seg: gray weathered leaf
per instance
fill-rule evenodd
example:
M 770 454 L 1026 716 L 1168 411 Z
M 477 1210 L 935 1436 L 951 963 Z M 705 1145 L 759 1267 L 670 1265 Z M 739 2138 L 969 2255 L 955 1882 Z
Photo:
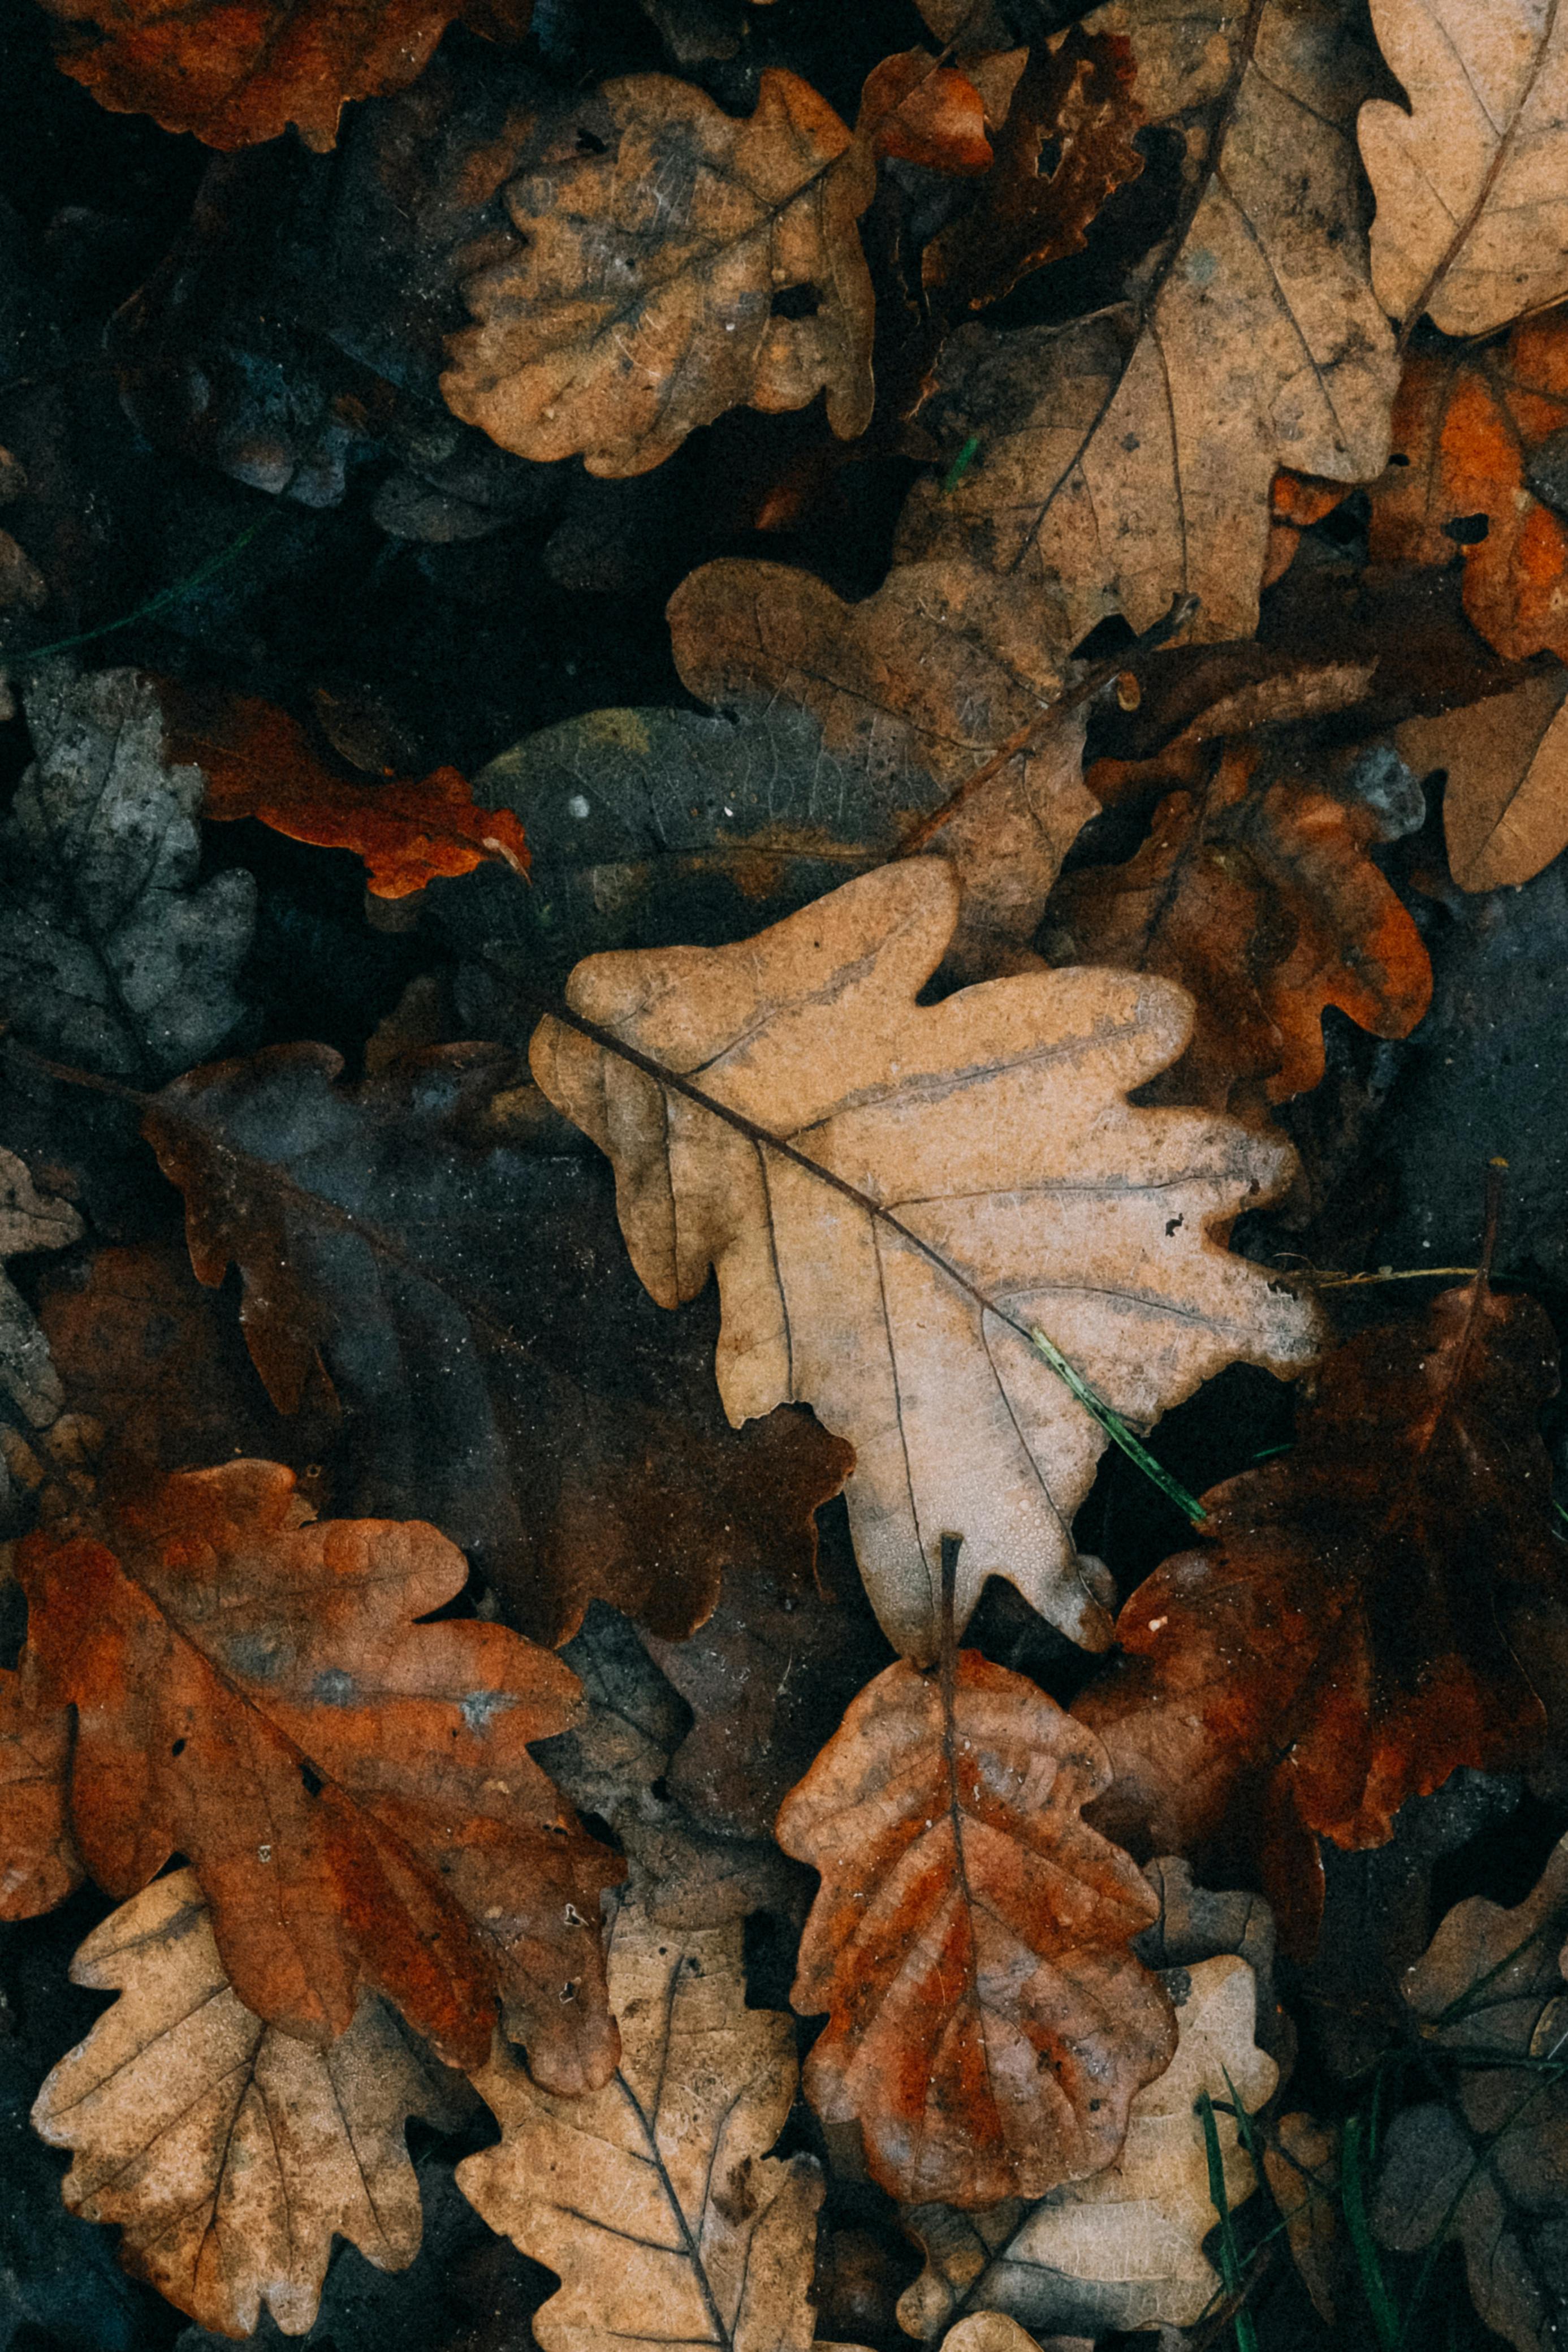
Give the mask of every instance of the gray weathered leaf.
M 195 819 L 204 787 L 199 770 L 168 766 L 163 760 L 162 719 L 150 685 L 132 669 L 111 670 L 77 679 L 59 665 L 44 672 L 25 702 L 37 758 L 24 776 L 0 835 L 0 1005 L 17 1035 L 48 1052 L 134 1082 L 154 1083 L 209 1055 L 235 1026 L 244 1010 L 234 985 L 253 933 L 256 892 L 251 876 L 233 869 L 197 884 L 201 844 Z

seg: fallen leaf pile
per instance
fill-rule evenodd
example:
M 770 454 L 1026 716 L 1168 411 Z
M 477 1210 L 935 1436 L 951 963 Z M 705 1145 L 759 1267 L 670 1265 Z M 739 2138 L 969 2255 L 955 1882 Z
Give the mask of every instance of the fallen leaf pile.
M 1568 1067 L 1568 15 L 1552 0 L 935 0 L 862 9 L 748 0 L 0 0 L 0 2345 L 22 2352 L 193 2352 L 229 2338 L 349 2352 L 1552 2352 L 1568 2326 L 1568 1511 L 1560 1498 Z

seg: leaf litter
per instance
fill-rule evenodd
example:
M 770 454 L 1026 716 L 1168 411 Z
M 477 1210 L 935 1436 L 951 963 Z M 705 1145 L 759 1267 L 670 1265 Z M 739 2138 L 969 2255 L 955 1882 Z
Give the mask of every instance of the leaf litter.
M 176 16 L 4 0 L 26 131 L 0 153 L 0 636 L 7 711 L 0 784 L 0 2339 L 152 2352 L 243 2336 L 366 2352 L 950 2342 L 955 2352 L 1509 2343 L 1544 2352 L 1562 2314 L 1560 1900 L 1568 1687 L 1558 1462 L 1563 632 L 1560 25 L 1522 0 L 1114 0 L 1087 12 L 998 0 L 837 14 L 747 0 L 201 6 Z

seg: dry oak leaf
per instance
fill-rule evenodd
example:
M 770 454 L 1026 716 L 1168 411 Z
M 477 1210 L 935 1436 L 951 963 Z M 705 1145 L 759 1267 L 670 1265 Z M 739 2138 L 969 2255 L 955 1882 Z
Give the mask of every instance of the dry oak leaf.
M 1368 854 L 1379 835 L 1378 814 L 1363 799 L 1339 797 L 1295 775 L 1270 773 L 1256 748 L 1218 745 L 1199 759 L 1197 789 L 1172 793 L 1155 809 L 1147 842 L 1126 865 L 1076 871 L 1052 897 L 1045 944 L 1054 961 L 1153 971 L 1187 986 L 1197 1008 L 1194 1042 L 1163 1083 L 1166 1097 L 1266 1118 L 1268 1107 L 1317 1086 L 1324 1072 L 1323 1013 L 1331 1005 L 1378 1037 L 1406 1037 L 1429 1009 L 1431 961 L 1412 918 Z
M 521 824 L 509 809 L 479 807 L 460 772 L 443 766 L 422 780 L 375 780 L 337 772 L 315 751 L 303 728 L 287 713 L 257 698 L 158 682 L 168 758 L 200 768 L 207 782 L 201 814 L 216 822 L 253 817 L 295 841 L 356 851 L 369 868 L 368 890 L 375 897 L 396 899 L 416 892 L 435 877 L 465 875 L 491 856 L 526 876 L 530 860 Z
M 4 1268 L 11 1258 L 65 1248 L 81 1237 L 84 1229 L 79 1215 L 68 1202 L 39 1191 L 25 1160 L 0 1146 L 0 1392 L 31 1432 L 47 1430 L 64 1408 L 65 1393 L 42 1328 Z
M 1474 892 L 1522 884 L 1547 866 L 1568 844 L 1568 671 L 1557 668 L 1529 677 L 1513 691 L 1436 716 L 1408 720 L 1396 731 L 1399 751 L 1419 775 L 1439 769 L 1446 771 L 1443 818 L 1450 874 L 1460 888 Z
M 975 980 L 1016 968 L 1029 949 L 1066 853 L 1097 806 L 1080 774 L 1086 712 L 1082 705 L 1046 723 L 1047 706 L 1062 691 L 1062 668 L 1044 649 L 1045 628 L 1034 604 L 978 572 L 910 565 L 895 570 L 874 596 L 849 604 L 811 574 L 783 565 L 728 558 L 702 566 L 681 584 L 667 607 L 674 661 L 689 690 L 713 703 L 761 713 L 781 700 L 810 711 L 821 724 L 825 749 L 868 777 L 880 795 L 922 818 L 921 833 L 957 870 L 963 888 L 958 929 L 949 952 L 958 976 Z M 929 781 L 956 791 L 1002 743 L 1036 723 L 1038 737 L 933 831 Z
M 644 472 L 668 457 L 694 428 L 740 404 L 772 412 L 803 407 L 822 392 L 831 430 L 846 439 L 863 432 L 872 414 L 873 289 L 854 225 L 874 190 L 874 163 L 831 108 L 793 73 L 764 69 L 755 114 L 744 121 L 728 116 L 699 89 L 659 74 L 627 77 L 603 85 L 584 150 L 576 114 L 530 175 L 508 184 L 504 199 L 519 238 L 517 252 L 471 278 L 465 291 L 478 324 L 454 336 L 441 389 L 453 413 L 520 456 L 547 461 L 581 453 L 590 473 L 615 478 Z
M 532 1088 L 521 1088 L 555 1129 L 541 1150 L 513 1147 L 494 1110 L 500 1088 L 516 1084 L 516 1060 L 496 1048 L 460 1045 L 406 1055 L 354 1088 L 336 1085 L 341 1059 L 324 1046 L 293 1045 L 190 1073 L 156 1097 L 144 1124 L 165 1173 L 184 1192 L 190 1260 L 201 1282 L 217 1288 L 233 1263 L 243 1276 L 242 1326 L 252 1359 L 277 1411 L 293 1414 L 328 1383 L 344 1410 L 344 1455 L 332 1465 L 355 1508 L 396 1517 L 424 1512 L 476 1559 L 520 1630 L 553 1645 L 575 1632 L 591 1598 L 611 1600 L 668 1638 L 684 1638 L 712 1612 L 725 1573 L 768 1563 L 809 1576 L 815 1553 L 814 1511 L 841 1486 L 852 1453 L 800 1411 L 782 1412 L 744 1433 L 729 1428 L 712 1392 L 712 1319 L 695 1307 L 675 1326 L 652 1305 L 628 1265 L 615 1223 L 611 1175 L 595 1155 L 561 1152 L 562 1132 Z
M 1413 2106 L 1394 2118 L 1370 2220 L 1379 2239 L 1396 2251 L 1431 2252 L 1447 2238 L 1463 2245 L 1470 2294 L 1481 2321 L 1521 2352 L 1555 2352 L 1568 2300 L 1568 2100 L 1560 2063 L 1567 2027 L 1568 1843 L 1558 1843 L 1531 1894 L 1511 1909 L 1476 1896 L 1448 1912 L 1422 1958 L 1406 1972 L 1402 1989 L 1428 2053 L 1463 2053 L 1446 2103 Z
M 1526 1761 L 1546 1722 L 1526 1646 L 1510 1636 L 1509 1611 L 1521 1601 L 1561 1612 L 1568 1599 L 1568 1552 L 1552 1531 L 1550 1462 L 1535 1423 L 1557 1386 L 1555 1345 L 1542 1308 L 1525 1296 L 1499 1297 L 1481 1281 L 1443 1293 L 1419 1319 L 1363 1332 L 1325 1363 L 1291 1453 L 1208 1492 L 1206 1549 L 1177 1553 L 1134 1591 L 1117 1622 L 1124 1658 L 1078 1698 L 1073 1710 L 1105 1741 L 1117 1778 L 1094 1819 L 1134 1852 L 1242 1851 L 1259 1860 L 1287 1949 L 1311 1953 L 1323 1895 L 1316 1832 L 1350 1850 L 1384 1844 L 1406 1800 L 1437 1789 L 1458 1768 L 1504 1769 Z
M 1113 613 L 1144 632 L 1184 595 L 1200 599 L 1195 632 L 1214 640 L 1253 631 L 1270 530 L 1270 487 L 1281 465 L 1338 481 L 1369 480 L 1384 468 L 1397 369 L 1392 335 L 1369 283 L 1353 122 L 1368 72 L 1331 0 L 1203 0 L 1177 10 L 1139 0 L 1113 0 L 1083 21 L 1085 34 L 1130 39 L 1145 114 L 1180 134 L 1187 184 L 1176 231 L 1140 270 L 1127 303 L 1064 326 L 964 327 L 947 343 L 922 420 L 946 457 L 978 436 L 975 460 L 950 491 L 932 478 L 913 489 L 894 544 L 897 562 L 980 564 L 1017 592 L 1031 586 L 1056 607 L 1050 643 L 1061 652 Z
M 25 1654 L 18 1670 L 0 1670 L 0 1920 L 31 1917 L 50 1910 L 78 1885 L 83 1874 L 68 1824 L 66 1793 L 71 1744 L 69 1710 L 50 1704 L 40 1695 L 36 1663 Z
M 1204 2130 L 1195 2107 L 1202 2094 L 1229 2110 L 1214 2115 L 1228 2207 L 1238 2208 L 1258 2186 L 1253 2164 L 1240 2147 L 1234 2103 L 1251 2113 L 1273 2095 L 1279 2069 L 1254 2042 L 1255 1990 L 1252 1969 L 1231 1954 L 1168 1972 L 1178 2039 L 1169 2068 L 1133 2097 L 1122 2150 L 1109 2166 L 1062 2186 L 1031 2207 L 1011 2202 L 973 2216 L 938 2206 L 915 2208 L 904 2219 L 927 2257 L 925 2271 L 900 2300 L 898 2318 L 907 2333 L 932 2341 L 957 2313 L 999 2312 L 1033 2332 L 1074 2329 L 1094 2339 L 1109 2329 L 1136 2331 L 1192 2326 L 1218 2294 L 1221 2285 L 1202 2248 L 1216 2222 Z
M 1113 2162 L 1124 2140 L 1131 2097 L 1168 2065 L 1176 2043 L 1169 2001 L 1127 1946 L 1158 1917 L 1158 1899 L 1131 1861 L 1082 1822 L 1081 1810 L 1108 1784 L 1103 1749 L 1029 1680 L 967 1651 L 938 1672 L 896 1661 L 852 1702 L 840 1728 L 779 1811 L 777 1837 L 786 1852 L 819 1869 L 822 1882 L 805 1927 L 791 2000 L 801 2015 L 829 2014 L 805 2066 L 805 2089 L 828 2127 L 858 2128 L 871 2172 L 897 2199 L 976 2207 L 1043 2192 Z
M 736 947 L 616 952 L 585 960 L 567 989 L 570 1007 L 787 1146 L 789 1158 L 555 1020 L 536 1030 L 530 1058 L 542 1089 L 613 1159 L 622 1227 L 638 1275 L 662 1306 L 695 1297 L 716 1268 L 722 1317 L 716 1371 L 732 1423 L 802 1399 L 857 1452 L 845 1489 L 857 1558 L 874 1608 L 895 1649 L 928 1660 L 938 1649 L 941 1539 L 960 1536 L 956 1622 L 965 1623 L 988 1574 L 1006 1576 L 1071 1637 L 1099 1647 L 1109 1624 L 1079 1570 L 1070 1522 L 1092 1481 L 1104 1434 L 1030 1344 L 1037 1321 L 1116 1411 L 1142 1426 L 1239 1357 L 1290 1373 L 1313 1352 L 1312 1311 L 1211 1238 L 1246 1201 L 1267 1198 L 1290 1172 L 1288 1148 L 1204 1114 L 1130 1108 L 1124 1097 L 1179 1054 L 1191 1025 L 1189 1001 L 1166 982 L 1104 972 L 1032 973 L 962 991 L 930 1007 L 915 1002 L 953 935 L 959 886 L 946 863 L 920 857 L 873 871 Z
M 1508 660 L 1522 660 L 1545 649 L 1568 659 L 1568 525 L 1558 509 L 1568 509 L 1568 317 L 1559 314 L 1520 323 L 1502 348 L 1420 353 L 1407 362 L 1393 414 L 1393 446 L 1397 460 L 1373 489 L 1369 550 L 1374 563 L 1407 562 L 1447 567 L 1462 550 L 1464 612 L 1487 642 Z
M 679 1931 L 661 1927 L 630 1898 L 620 1908 L 609 1936 L 609 1986 L 623 2034 L 620 2071 L 594 2095 L 569 2102 L 541 2090 L 503 2053 L 475 2081 L 502 2125 L 501 2143 L 462 2162 L 457 2183 L 488 2225 L 560 2274 L 563 2283 L 532 2320 L 541 2352 L 612 2352 L 612 2347 L 713 2347 L 713 2352 L 810 2352 L 814 2315 L 810 2298 L 821 2179 L 810 2158 L 769 2156 L 794 2099 L 798 2074 L 793 2029 L 787 2014 L 747 2006 L 742 1923 Z
M 615 2032 L 603 2010 L 599 1892 L 621 1875 L 620 1861 L 591 1840 L 530 1757 L 528 1744 L 567 1727 L 580 1690 L 570 1671 L 502 1626 L 468 1621 L 413 1623 L 463 1590 L 467 1563 L 434 1529 L 416 1522 L 309 1521 L 286 1468 L 247 1460 L 169 1479 L 160 1496 L 125 1514 L 116 1544 L 29 1537 L 17 1559 L 44 1697 L 78 1710 L 69 1798 L 72 1832 L 89 1872 L 114 1896 L 128 1898 L 179 1851 L 200 1879 L 226 1972 L 247 2009 L 320 2047 L 349 2028 L 363 1986 L 380 1989 L 452 2063 L 482 2063 L 498 2008 L 540 2077 L 570 2092 L 602 2081 L 615 2062 Z
M 1372 19 L 1384 57 L 1407 94 L 1407 109 L 1382 99 L 1365 104 L 1358 121 L 1361 151 L 1377 203 L 1370 237 L 1374 289 L 1389 316 L 1409 329 L 1425 311 L 1444 333 L 1456 337 L 1481 336 L 1568 296 L 1568 195 L 1563 181 L 1563 145 L 1568 121 L 1568 21 L 1554 0 L 1371 0 Z
M 916 47 L 888 58 L 872 70 L 863 86 L 856 133 L 869 139 L 872 153 L 878 161 L 894 158 L 953 174 L 986 173 L 994 158 L 986 132 L 986 99 L 963 71 L 937 62 L 929 52 Z
M 1114 191 L 1141 176 L 1145 160 L 1132 141 L 1145 118 L 1134 92 L 1135 66 L 1130 43 L 1119 36 L 1086 33 L 1076 25 L 1060 40 L 1033 46 L 996 140 L 996 160 L 971 207 L 925 246 L 922 280 L 934 304 L 950 319 L 982 309 L 1008 294 L 1026 274 L 1086 247 L 1089 227 Z
M 335 2232 L 383 2271 L 405 2268 L 420 2248 L 420 2194 L 403 2136 L 410 2116 L 450 2130 L 467 2119 L 472 2095 L 423 2049 L 382 2000 L 364 1997 L 345 2033 L 323 2051 L 265 2023 L 239 2000 L 225 1974 L 195 1873 L 185 1868 L 152 1884 L 98 1927 L 75 1955 L 73 1982 L 121 1996 L 45 2081 L 33 2111 L 33 2124 L 50 2145 L 72 2149 L 74 2162 L 61 2188 L 67 2207 L 89 2221 L 122 2225 L 121 2262 L 204 2327 L 235 2337 L 254 2332 L 265 2304 L 286 2334 L 304 2334 L 314 2323 Z
M 295 125 L 306 145 L 321 152 L 333 147 L 343 103 L 403 87 L 418 79 L 449 24 L 464 12 L 464 0 L 201 0 L 192 8 L 170 9 L 160 0 L 45 0 L 51 12 L 72 28 L 59 58 L 62 68 L 111 111 L 147 113 L 167 131 L 193 133 L 211 147 L 231 150 L 277 138 Z M 478 30 L 519 34 L 527 27 L 528 0 L 503 0 L 489 9 L 482 2 L 473 13 Z

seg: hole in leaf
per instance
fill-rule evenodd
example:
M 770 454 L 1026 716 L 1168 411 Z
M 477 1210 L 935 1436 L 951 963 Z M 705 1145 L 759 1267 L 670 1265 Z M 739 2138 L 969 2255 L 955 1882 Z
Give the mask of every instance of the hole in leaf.
M 182 1736 L 173 1741 L 171 1748 L 171 1755 L 177 1758 L 183 1752 L 187 1744 L 185 1738 Z
M 1459 546 L 1466 547 L 1480 543 L 1489 536 L 1490 520 L 1484 514 L 1478 513 L 1456 519 L 1443 526 L 1444 534 Z
M 1051 135 L 1042 139 L 1036 163 L 1037 175 L 1044 179 L 1052 179 L 1060 166 L 1063 151 L 1061 140 Z
M 302 1760 L 299 1767 L 301 1780 L 308 1794 L 313 1798 L 319 1795 L 325 1784 L 321 1777 L 314 1771 L 308 1763 Z
M 819 311 L 821 296 L 813 284 L 783 288 L 775 292 L 770 306 L 770 316 L 793 320 L 814 317 Z
M 607 152 L 606 142 L 586 128 L 579 127 L 576 136 L 577 152 L 583 154 L 601 154 Z

